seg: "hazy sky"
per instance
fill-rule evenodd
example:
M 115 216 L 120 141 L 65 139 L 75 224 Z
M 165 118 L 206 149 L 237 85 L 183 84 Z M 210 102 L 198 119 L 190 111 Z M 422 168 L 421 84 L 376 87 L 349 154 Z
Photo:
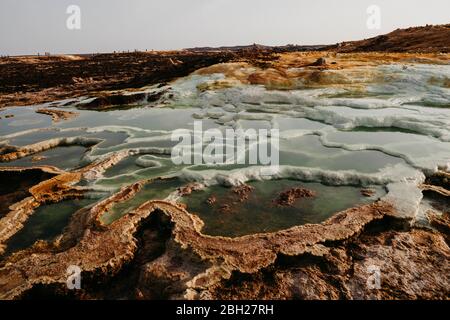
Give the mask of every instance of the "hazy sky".
M 0 54 L 33 54 L 47 51 L 53 53 L 109 52 L 116 50 L 151 49 L 175 49 L 199 46 L 239 45 L 257 43 L 269 45 L 300 44 L 325 44 L 364 38 L 391 31 L 397 28 L 419 25 L 449 23 L 450 1 L 445 0 L 185 0 L 0 0 Z M 66 21 L 69 16 L 65 11 L 70 4 L 78 5 L 81 9 L 81 30 L 69 30 L 66 26 Z M 381 8 L 381 30 L 369 30 L 366 25 L 368 15 L 365 10 L 373 3 Z

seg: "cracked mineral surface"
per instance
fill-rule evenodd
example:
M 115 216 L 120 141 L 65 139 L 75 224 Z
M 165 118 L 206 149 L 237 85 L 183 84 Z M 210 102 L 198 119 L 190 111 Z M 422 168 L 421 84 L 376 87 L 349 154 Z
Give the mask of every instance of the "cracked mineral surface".
M 60 75 L 61 87 L 36 88 L 31 77 L 28 84 L 13 83 L 1 98 L 0 127 L 0 299 L 51 298 L 104 299 L 450 299 L 450 201 L 450 69 L 448 53 L 370 52 L 370 38 L 367 43 L 356 43 L 320 51 L 287 52 L 257 49 L 217 53 L 185 52 L 144 57 L 137 53 L 129 56 L 111 55 L 108 65 L 122 58 L 131 69 L 122 74 L 122 81 L 112 83 Z M 279 129 L 279 166 L 273 172 L 258 164 L 240 163 L 204 164 L 174 163 L 171 156 L 176 143 L 171 137 L 176 129 L 194 132 L 194 121 L 201 121 L 204 129 L 236 129 Z M 74 265 L 81 269 L 81 290 L 67 289 L 67 268 Z M 139 78 L 131 76 L 137 58 L 148 63 L 147 75 Z M 65 60 L 48 61 L 48 77 L 67 65 Z M 17 86 L 26 93 L 19 106 L 13 107 Z M 246 156 L 254 146 L 249 143 L 240 156 Z M 88 95 L 81 94 L 86 86 L 92 87 Z M 379 279 L 372 284 L 374 271 L 379 273 Z M 89 63 L 85 57 L 77 64 Z M 207 147 L 203 140 L 198 147 Z

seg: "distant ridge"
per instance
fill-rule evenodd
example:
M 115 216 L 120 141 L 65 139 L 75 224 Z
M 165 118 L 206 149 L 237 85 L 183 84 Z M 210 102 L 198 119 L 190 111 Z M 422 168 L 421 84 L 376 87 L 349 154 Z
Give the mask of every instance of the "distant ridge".
M 446 53 L 450 53 L 450 23 L 443 25 L 430 25 L 418 27 L 412 27 L 404 29 L 398 29 L 387 34 L 363 40 L 357 41 L 343 42 L 327 48 L 325 50 L 334 50 L 338 52 L 367 52 L 371 51 L 392 52 L 403 52 L 434 53 L 439 52 Z
M 233 52 L 245 50 L 256 50 L 276 52 L 315 51 L 330 50 L 344 53 L 347 52 L 368 52 L 372 51 L 387 52 L 436 53 L 434 52 L 450 53 L 450 24 L 444 25 L 431 25 L 398 29 L 387 34 L 363 40 L 342 42 L 334 45 L 295 45 L 291 44 L 283 46 L 269 46 L 258 44 L 238 46 L 204 47 L 187 48 L 183 50 L 194 52 L 213 52 L 226 51 Z
M 201 47 L 187 48 L 182 50 L 194 52 L 221 52 L 226 51 L 233 52 L 249 50 L 250 51 L 254 50 L 258 50 L 276 52 L 284 52 L 307 51 L 314 51 L 321 50 L 329 46 L 324 45 L 296 45 L 290 44 L 282 46 L 269 46 L 258 44 L 251 45 L 233 46 L 209 47 Z

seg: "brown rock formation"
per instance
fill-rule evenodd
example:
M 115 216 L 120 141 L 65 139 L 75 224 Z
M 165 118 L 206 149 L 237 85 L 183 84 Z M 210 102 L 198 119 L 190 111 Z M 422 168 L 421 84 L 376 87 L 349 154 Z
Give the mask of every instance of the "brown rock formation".
M 308 189 L 299 187 L 295 187 L 285 191 L 281 192 L 275 200 L 273 200 L 273 203 L 279 206 L 292 206 L 298 199 L 303 198 L 308 198 L 315 197 L 317 193 L 313 191 Z
M 447 242 L 448 245 L 450 245 L 450 212 L 448 211 L 444 212 L 440 215 L 435 212 L 430 212 L 428 213 L 428 217 L 430 221 L 431 226 L 432 226 L 437 230 L 442 233 Z
M 318 58 L 315 62 L 310 65 L 312 66 L 325 66 L 327 63 L 325 58 L 323 57 L 319 57 L 321 58 Z
M 395 52 L 441 52 L 448 53 L 450 49 L 450 24 L 444 25 L 429 25 L 422 27 L 414 27 L 403 29 L 398 29 L 390 33 L 372 38 L 358 41 L 340 43 L 332 48 L 339 52 L 368 52 L 372 51 Z
M 448 299 L 450 279 L 448 275 L 449 268 L 447 262 L 450 256 L 450 249 L 438 233 L 414 229 L 408 232 L 399 231 L 364 232 L 360 237 L 351 241 L 349 246 L 340 245 L 326 249 L 321 257 L 311 254 L 295 257 L 281 257 L 274 266 L 250 275 L 237 273 L 210 292 L 208 297 L 216 299 Z M 372 282 L 372 278 L 379 269 L 380 286 Z
M 204 188 L 204 185 L 199 183 L 190 183 L 186 185 L 177 189 L 178 194 L 183 197 L 184 196 L 190 195 L 193 192 L 201 190 Z
M 375 195 L 375 191 L 373 189 L 369 189 L 365 188 L 367 189 L 361 189 L 360 191 L 361 195 L 362 195 L 366 197 L 373 197 L 371 196 Z

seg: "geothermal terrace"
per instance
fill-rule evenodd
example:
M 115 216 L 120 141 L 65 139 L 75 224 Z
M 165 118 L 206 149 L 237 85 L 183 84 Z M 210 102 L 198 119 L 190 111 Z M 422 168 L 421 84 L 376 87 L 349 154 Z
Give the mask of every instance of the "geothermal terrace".
M 58 80 L 71 79 L 59 86 L 36 87 L 31 76 L 26 84 L 13 83 L 2 93 L 0 115 L 0 200 L 0 298 L 13 299 L 46 296 L 51 297 L 153 299 L 157 298 L 288 299 L 448 298 L 450 285 L 449 250 L 450 108 L 450 69 L 448 53 L 343 53 L 335 51 L 269 52 L 257 49 L 243 52 L 172 53 L 160 56 L 163 71 L 158 77 L 123 75 L 121 79 L 70 78 L 70 61 L 93 62 L 84 57 L 60 57 L 58 62 L 68 66 Z M 228 163 L 216 164 L 174 164 L 170 156 L 177 142 L 170 139 L 173 131 L 181 128 L 193 133 L 194 121 L 201 121 L 204 129 L 279 129 L 279 167 L 270 173 L 261 165 Z M 71 291 L 66 288 L 66 270 L 71 264 L 82 268 L 83 290 Z M 382 289 L 367 289 L 367 271 L 372 265 L 382 269 Z M 54 69 L 51 61 L 28 62 L 38 68 Z M 249 144 L 245 153 L 259 146 Z M 144 54 L 129 54 L 145 60 Z M 154 67 L 148 62 L 148 75 Z

